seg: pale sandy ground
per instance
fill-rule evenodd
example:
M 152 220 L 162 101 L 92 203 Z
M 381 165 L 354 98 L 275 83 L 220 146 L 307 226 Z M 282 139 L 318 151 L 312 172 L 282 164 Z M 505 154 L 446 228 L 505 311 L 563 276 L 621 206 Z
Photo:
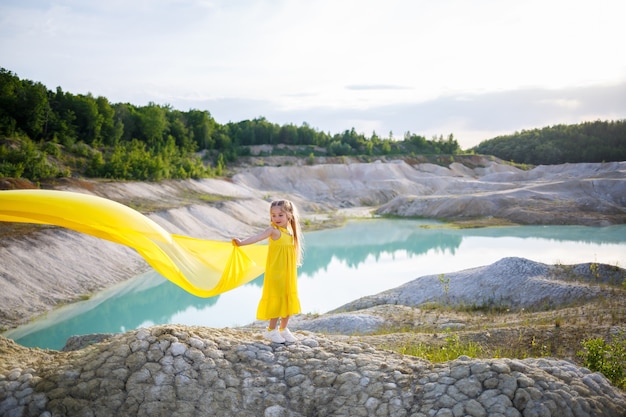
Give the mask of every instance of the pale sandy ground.
M 509 221 L 525 224 L 567 224 L 606 225 L 626 222 L 626 162 L 597 164 L 571 164 L 539 167 L 526 171 L 485 158 L 475 157 L 470 164 L 453 163 L 447 166 L 426 163 L 414 164 L 404 161 L 305 165 L 297 162 L 279 166 L 249 164 L 240 168 L 232 178 L 164 182 L 160 183 L 64 181 L 56 185 L 58 189 L 90 193 L 115 200 L 138 209 L 172 233 L 208 239 L 227 240 L 234 236 L 246 235 L 267 225 L 268 201 L 277 198 L 289 198 L 297 203 L 310 227 L 332 227 L 338 218 L 371 216 L 372 213 L 453 219 L 460 221 Z M 67 230 L 47 227 L 18 227 L 0 223 L 0 329 L 13 328 L 61 304 L 71 302 L 150 269 L 132 249 Z M 206 195 L 216 197 L 207 202 Z

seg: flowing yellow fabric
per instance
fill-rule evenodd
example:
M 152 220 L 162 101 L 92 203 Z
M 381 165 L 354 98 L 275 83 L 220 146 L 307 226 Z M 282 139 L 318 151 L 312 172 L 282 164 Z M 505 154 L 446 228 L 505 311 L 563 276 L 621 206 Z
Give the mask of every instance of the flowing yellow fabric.
M 122 204 L 100 197 L 74 192 L 46 190 L 10 190 L 0 192 L 0 221 L 55 225 L 128 246 L 134 249 L 160 274 L 190 293 L 200 297 L 210 297 L 224 292 L 246 283 L 261 275 L 264 271 L 267 254 L 267 245 L 251 245 L 238 247 L 229 242 L 197 239 L 178 235 L 171 235 L 155 222 L 138 212 Z

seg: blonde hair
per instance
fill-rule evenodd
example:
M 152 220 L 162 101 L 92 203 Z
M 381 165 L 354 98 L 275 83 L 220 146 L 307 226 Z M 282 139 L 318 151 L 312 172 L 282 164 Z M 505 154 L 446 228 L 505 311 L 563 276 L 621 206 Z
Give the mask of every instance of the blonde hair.
M 283 212 L 287 214 L 290 228 L 293 235 L 294 246 L 296 253 L 296 262 L 298 266 L 302 265 L 304 251 L 303 238 L 300 224 L 298 211 L 295 205 L 290 200 L 273 200 L 270 205 L 270 212 L 272 207 L 280 207 Z

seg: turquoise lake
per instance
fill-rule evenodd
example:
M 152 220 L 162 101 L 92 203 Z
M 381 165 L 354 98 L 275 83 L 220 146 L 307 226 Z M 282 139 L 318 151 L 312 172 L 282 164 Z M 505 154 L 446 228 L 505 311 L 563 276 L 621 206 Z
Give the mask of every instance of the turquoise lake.
M 421 276 L 453 272 L 490 264 L 505 257 L 521 257 L 549 264 L 570 264 L 588 262 L 605 263 L 622 267 L 626 264 L 626 225 L 597 228 L 580 226 L 520 226 L 453 230 L 435 221 L 419 220 L 373 220 L 352 220 L 342 228 L 306 233 L 304 265 L 299 269 L 298 284 L 303 313 L 325 313 L 357 298 L 390 289 Z M 255 322 L 256 307 L 261 294 L 262 276 L 246 285 L 216 297 L 204 299 L 189 294 L 154 272 L 148 272 L 95 295 L 88 300 L 60 308 L 29 324 L 3 334 L 25 346 L 58 349 L 63 347 L 67 338 L 73 335 L 96 333 L 118 333 L 152 325 L 169 323 L 215 327 L 234 327 Z

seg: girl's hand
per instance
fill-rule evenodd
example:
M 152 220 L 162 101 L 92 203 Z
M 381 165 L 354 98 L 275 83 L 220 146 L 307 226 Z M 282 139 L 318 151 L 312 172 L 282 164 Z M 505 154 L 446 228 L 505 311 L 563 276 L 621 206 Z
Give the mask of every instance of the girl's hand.
M 232 240 L 232 244 L 235 246 L 240 246 L 241 244 L 241 240 L 237 238 L 233 238 Z

